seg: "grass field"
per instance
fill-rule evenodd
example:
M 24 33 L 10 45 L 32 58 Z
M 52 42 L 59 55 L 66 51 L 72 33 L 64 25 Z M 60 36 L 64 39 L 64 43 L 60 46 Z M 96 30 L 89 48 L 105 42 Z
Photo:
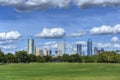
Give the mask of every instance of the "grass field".
M 55 64 L 57 63 L 52 63 L 38 64 L 33 63 L 31 64 L 10 64 L 0 65 L 0 80 L 120 80 L 120 64 L 88 64 L 72 63 L 61 63 Z

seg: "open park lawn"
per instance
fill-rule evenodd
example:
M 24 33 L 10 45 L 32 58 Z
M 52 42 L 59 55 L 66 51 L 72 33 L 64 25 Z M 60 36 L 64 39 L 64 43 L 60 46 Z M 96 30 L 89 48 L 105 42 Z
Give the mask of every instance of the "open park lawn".
M 32 64 L 8 64 L 0 65 L 0 80 L 120 80 L 120 64 L 97 64 L 93 63 L 89 64 L 83 63 L 42 63 L 44 64 L 38 63 L 39 64 L 35 63 L 30 63 Z

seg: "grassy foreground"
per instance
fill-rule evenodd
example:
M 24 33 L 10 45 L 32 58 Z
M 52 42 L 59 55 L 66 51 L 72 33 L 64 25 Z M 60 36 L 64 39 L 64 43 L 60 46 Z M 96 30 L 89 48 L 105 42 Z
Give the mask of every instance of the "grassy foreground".
M 34 64 L 14 64 L 0 65 L 0 80 L 120 80 L 120 64 L 89 64 L 73 63 L 50 63 L 38 64 L 32 63 Z

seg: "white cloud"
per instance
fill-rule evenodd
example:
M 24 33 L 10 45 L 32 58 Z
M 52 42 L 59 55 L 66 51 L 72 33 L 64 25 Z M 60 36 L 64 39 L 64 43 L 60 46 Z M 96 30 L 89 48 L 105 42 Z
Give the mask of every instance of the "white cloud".
M 28 11 L 40 9 L 51 8 L 60 7 L 58 8 L 63 8 L 69 6 L 72 0 L 0 0 L 0 5 L 8 6 L 12 6 L 13 7 L 18 11 Z
M 116 34 L 120 33 L 120 24 L 118 24 L 114 26 L 113 27 L 104 25 L 100 27 L 93 27 L 90 31 L 90 33 L 94 35 L 105 34 Z
M 120 0 L 0 0 L 0 5 L 3 6 L 11 6 L 15 8 L 16 10 L 21 11 L 25 11 L 38 10 L 46 8 L 54 8 L 58 7 L 59 8 L 63 8 L 74 5 L 79 7 L 82 8 L 86 8 L 96 6 L 104 7 L 107 6 L 120 6 Z
M 58 43 L 55 41 L 50 41 L 52 42 L 48 42 L 44 43 L 46 45 L 50 45 Z
M 110 41 L 115 43 L 119 41 L 118 37 L 114 37 L 111 39 L 112 40 Z
M 15 45 L 12 45 L 13 42 L 21 37 L 21 34 L 17 31 L 11 31 L 9 32 L 1 32 L 0 35 L 0 49 L 9 50 L 17 48 L 16 47 Z
M 4 6 L 7 5 L 9 5 L 13 6 L 18 4 L 23 3 L 24 0 L 0 0 L 0 4 Z
M 81 32 L 77 33 L 73 33 L 69 36 L 72 37 L 80 37 L 86 34 L 84 33 L 86 32 Z
M 17 47 L 14 45 L 0 45 L 0 48 L 6 50 L 15 49 Z
M 117 43 L 112 46 L 115 48 L 120 48 L 120 44 L 117 44 Z
M 58 46 L 56 41 L 50 41 L 52 42 L 48 42 L 44 43 L 44 48 L 53 49 L 57 48 Z
M 15 40 L 19 38 L 20 38 L 21 34 L 17 31 L 12 31 L 8 32 L 4 32 L 0 33 L 0 39 L 3 40 Z
M 84 46 L 88 45 L 87 44 L 87 42 L 83 41 L 76 41 L 78 42 L 74 42 L 74 44 L 82 44 Z
M 114 26 L 113 29 L 113 33 L 120 33 L 120 24 L 118 24 Z
M 95 46 L 101 48 L 108 48 L 112 47 L 112 44 L 110 43 L 95 43 Z
M 62 28 L 43 28 L 42 32 L 35 35 L 35 37 L 48 38 L 56 38 L 63 37 L 65 34 L 65 30 Z
M 73 0 L 76 5 L 82 8 L 86 8 L 95 6 L 99 6 L 103 7 L 108 6 L 120 6 L 120 0 Z
M 1 42 L 0 40 L 0 45 L 5 45 L 10 44 L 14 42 L 14 40 L 2 40 Z
M 109 43 L 95 43 L 94 45 L 99 48 L 120 48 L 120 44 L 116 43 L 111 43 L 107 42 Z

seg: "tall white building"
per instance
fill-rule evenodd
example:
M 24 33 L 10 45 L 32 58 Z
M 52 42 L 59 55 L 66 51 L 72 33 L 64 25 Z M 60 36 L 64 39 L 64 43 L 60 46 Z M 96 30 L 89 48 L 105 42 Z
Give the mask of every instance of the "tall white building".
M 28 39 L 28 54 L 35 54 L 35 53 L 34 40 L 32 39 Z
M 44 50 L 44 56 L 47 56 L 48 55 L 48 51 L 46 47 Z
M 61 55 L 65 54 L 65 42 L 58 42 L 58 52 L 59 56 L 63 56 Z

